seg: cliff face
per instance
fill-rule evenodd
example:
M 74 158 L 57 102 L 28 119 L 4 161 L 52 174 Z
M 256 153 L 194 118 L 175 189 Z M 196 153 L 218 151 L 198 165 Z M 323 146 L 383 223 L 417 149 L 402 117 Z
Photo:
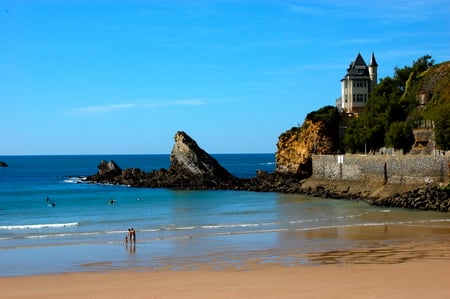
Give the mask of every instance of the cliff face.
M 299 173 L 310 175 L 312 171 L 312 160 L 311 158 L 313 153 L 320 154 L 330 153 L 333 148 L 332 138 L 326 134 L 327 131 L 323 122 L 314 122 L 310 120 L 306 120 L 302 126 L 298 128 L 293 128 L 280 135 L 277 145 L 276 160 L 276 171 L 283 173 L 292 173 L 301 174 Z

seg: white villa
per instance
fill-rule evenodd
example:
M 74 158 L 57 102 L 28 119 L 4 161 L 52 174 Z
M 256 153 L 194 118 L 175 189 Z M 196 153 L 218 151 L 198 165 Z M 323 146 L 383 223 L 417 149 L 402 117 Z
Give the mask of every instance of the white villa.
M 378 65 L 376 61 L 373 52 L 368 67 L 359 52 L 354 62 L 351 62 L 345 76 L 341 81 L 341 97 L 336 100 L 336 106 L 340 112 L 357 115 L 359 113 L 363 110 L 367 102 L 369 95 L 374 87 L 377 83 L 377 69 Z

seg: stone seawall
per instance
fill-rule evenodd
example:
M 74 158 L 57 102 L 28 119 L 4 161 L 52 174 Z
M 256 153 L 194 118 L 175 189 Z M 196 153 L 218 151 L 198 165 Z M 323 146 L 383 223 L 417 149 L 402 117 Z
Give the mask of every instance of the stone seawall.
M 448 183 L 449 179 L 450 156 L 436 155 L 406 155 L 402 156 L 388 155 L 313 155 L 312 159 L 313 169 L 313 179 L 340 181 L 338 180 L 361 182 L 369 182 L 380 184 L 416 185 Z

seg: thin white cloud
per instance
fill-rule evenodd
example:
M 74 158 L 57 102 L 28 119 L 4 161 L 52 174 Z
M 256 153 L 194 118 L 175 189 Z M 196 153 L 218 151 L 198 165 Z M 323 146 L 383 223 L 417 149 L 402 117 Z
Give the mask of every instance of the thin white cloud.
M 81 114 L 91 114 L 104 113 L 127 109 L 135 108 L 136 106 L 135 104 L 131 103 L 121 103 L 117 104 L 110 104 L 98 105 L 88 106 L 76 108 L 72 112 L 77 112 Z
M 197 106 L 204 105 L 205 101 L 201 99 L 181 99 L 179 100 L 171 100 L 167 101 L 159 100 L 143 100 L 131 102 L 118 103 L 98 105 L 94 105 L 74 108 L 70 112 L 74 115 L 106 115 L 111 113 L 125 110 L 140 109 L 147 109 L 167 107 L 174 106 Z

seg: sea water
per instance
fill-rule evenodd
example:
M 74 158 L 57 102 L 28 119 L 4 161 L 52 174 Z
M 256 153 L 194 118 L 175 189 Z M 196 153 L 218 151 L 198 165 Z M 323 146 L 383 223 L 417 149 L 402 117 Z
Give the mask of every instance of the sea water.
M 85 175 L 95 174 L 101 160 L 113 160 L 122 168 L 135 167 L 146 171 L 169 167 L 169 155 L 99 155 L 95 156 L 0 156 L 10 167 L 0 168 L 0 271 L 3 276 L 131 268 L 142 269 L 166 267 L 179 268 L 206 263 L 217 265 L 238 265 L 253 258 L 262 262 L 279 261 L 289 263 L 294 255 L 347 249 L 356 246 L 371 246 L 417 237 L 417 227 L 437 228 L 447 236 L 450 219 L 449 214 L 375 207 L 363 202 L 315 198 L 303 195 L 234 191 L 190 191 L 93 184 L 84 182 Z M 223 154 L 214 156 L 222 166 L 238 177 L 246 178 L 255 176 L 257 170 L 274 171 L 274 154 Z M 137 230 L 136 243 L 125 243 L 128 227 Z M 386 231 L 386 225 L 403 227 L 393 231 Z M 296 263 L 309 262 L 297 258 Z

